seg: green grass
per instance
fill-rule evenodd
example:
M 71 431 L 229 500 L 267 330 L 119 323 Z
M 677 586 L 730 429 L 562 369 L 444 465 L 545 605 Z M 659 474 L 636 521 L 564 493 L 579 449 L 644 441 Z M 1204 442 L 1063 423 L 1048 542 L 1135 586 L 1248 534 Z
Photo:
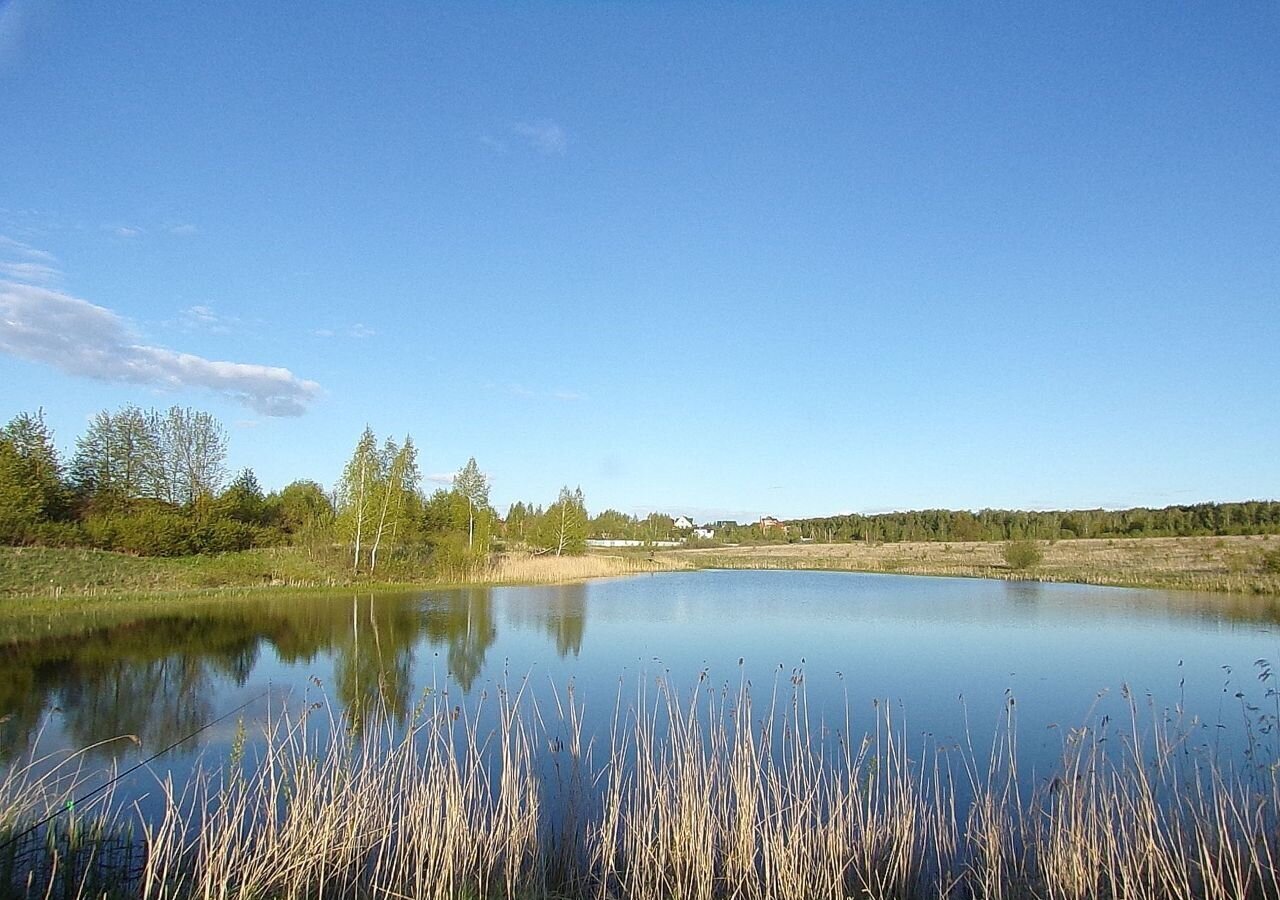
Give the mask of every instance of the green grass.
M 268 585 L 309 586 L 333 586 L 352 582 L 351 576 L 333 565 L 311 559 L 304 550 L 293 548 L 273 548 L 222 554 L 173 558 L 145 557 L 88 549 L 0 548 L 0 597 L 42 597 L 76 594 L 85 596 L 185 592 L 234 587 L 251 587 Z

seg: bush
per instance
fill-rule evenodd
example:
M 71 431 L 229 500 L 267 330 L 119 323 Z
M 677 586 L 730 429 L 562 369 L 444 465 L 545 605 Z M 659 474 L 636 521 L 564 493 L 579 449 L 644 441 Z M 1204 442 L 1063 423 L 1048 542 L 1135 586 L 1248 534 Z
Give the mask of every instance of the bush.
M 1280 549 L 1264 552 L 1262 566 L 1264 571 L 1269 573 L 1280 574 Z
M 1004 559 L 1010 568 L 1017 570 L 1021 570 L 1037 566 L 1043 559 L 1043 553 L 1040 547 L 1035 541 L 1025 540 L 1008 542 L 1005 546 L 1003 552 Z

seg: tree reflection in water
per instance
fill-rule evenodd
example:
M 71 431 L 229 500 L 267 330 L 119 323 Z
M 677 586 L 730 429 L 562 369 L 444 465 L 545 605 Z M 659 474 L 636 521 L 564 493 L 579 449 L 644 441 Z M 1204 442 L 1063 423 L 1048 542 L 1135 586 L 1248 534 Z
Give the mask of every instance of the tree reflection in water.
M 263 658 L 315 674 L 326 657 L 333 661 L 333 696 L 350 713 L 349 722 L 357 731 L 381 722 L 404 723 L 413 708 L 416 650 L 421 642 L 443 649 L 450 675 L 464 693 L 470 693 L 483 671 L 499 630 L 494 588 L 475 587 L 415 594 L 330 597 L 271 597 L 245 602 L 211 602 L 184 606 L 181 613 L 162 613 L 49 638 L 0 643 L 0 757 L 10 757 L 31 747 L 51 714 L 59 720 L 66 746 L 79 748 L 107 742 L 98 752 L 114 757 L 133 746 L 133 740 L 111 740 L 132 736 L 146 749 L 157 749 L 192 733 L 221 712 L 228 687 L 244 688 Z M 580 653 L 584 630 L 587 587 L 580 584 L 541 589 L 512 600 L 504 620 L 507 627 L 543 630 L 553 641 L 559 656 Z

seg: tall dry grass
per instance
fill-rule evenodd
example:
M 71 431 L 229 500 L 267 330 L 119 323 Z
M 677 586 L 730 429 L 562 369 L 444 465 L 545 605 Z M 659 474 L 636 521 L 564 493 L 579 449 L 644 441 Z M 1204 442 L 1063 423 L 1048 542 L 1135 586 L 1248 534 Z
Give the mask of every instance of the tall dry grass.
M 608 734 L 584 735 L 582 705 L 572 687 L 539 705 L 522 689 L 497 691 L 463 709 L 441 693 L 425 697 L 409 728 L 355 733 L 323 704 L 272 718 L 260 743 L 182 784 L 161 783 L 162 814 L 142 821 L 126 854 L 128 811 L 104 807 L 72 813 L 53 833 L 28 840 L 5 875 L 10 895 L 28 897 L 133 896 L 145 898 L 594 898 L 729 900 L 953 897 L 1153 900 L 1170 897 L 1241 898 L 1279 897 L 1276 757 L 1255 745 L 1239 767 L 1190 746 L 1187 731 L 1145 718 L 1131 698 L 1129 723 L 1094 722 L 1068 732 L 1057 772 L 1035 786 L 1020 774 L 1013 709 L 988 750 L 912 747 L 903 717 L 882 706 L 869 722 L 813 720 L 799 672 L 757 702 L 748 686 L 677 691 L 663 681 L 637 686 L 635 696 L 619 700 Z M 4 826 L 10 832 L 61 796 L 18 780 L 3 784 Z
M 486 584 L 556 584 L 583 581 L 596 578 L 613 577 L 693 568 L 691 564 L 678 558 L 664 557 L 654 558 L 636 555 L 610 555 L 594 553 L 577 556 L 557 556 L 550 554 L 506 553 L 496 556 L 490 565 L 471 574 L 468 579 L 469 583 Z

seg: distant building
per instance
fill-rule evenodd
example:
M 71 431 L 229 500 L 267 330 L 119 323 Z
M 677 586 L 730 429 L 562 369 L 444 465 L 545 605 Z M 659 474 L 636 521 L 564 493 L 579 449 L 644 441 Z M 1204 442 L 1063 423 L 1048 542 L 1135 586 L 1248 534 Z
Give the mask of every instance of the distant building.
M 693 537 L 700 539 L 713 539 L 715 535 L 715 531 L 713 527 L 709 526 L 700 526 L 693 529 Z
M 782 522 L 771 516 L 762 516 L 756 524 L 763 534 L 768 534 L 775 530 L 785 532 L 787 527 Z
M 673 528 L 677 530 L 690 530 L 694 528 L 694 522 L 686 516 L 681 515 L 673 521 Z

